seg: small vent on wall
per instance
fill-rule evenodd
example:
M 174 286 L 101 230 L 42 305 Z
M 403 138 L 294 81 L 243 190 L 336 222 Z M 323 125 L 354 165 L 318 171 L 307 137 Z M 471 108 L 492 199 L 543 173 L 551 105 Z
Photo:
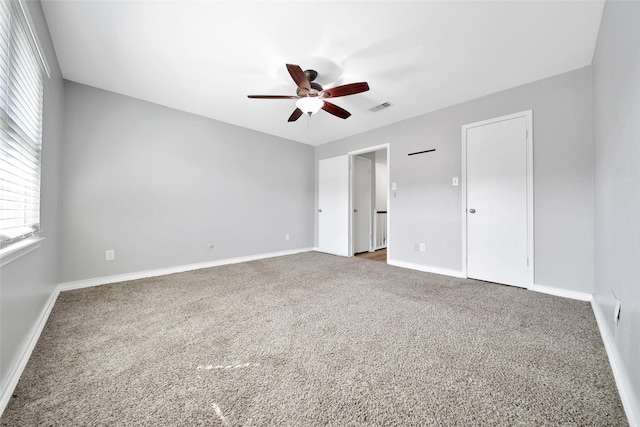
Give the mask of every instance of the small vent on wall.
M 393 105 L 388 102 L 385 102 L 369 109 L 369 111 L 373 112 L 377 112 L 390 107 L 391 106 Z

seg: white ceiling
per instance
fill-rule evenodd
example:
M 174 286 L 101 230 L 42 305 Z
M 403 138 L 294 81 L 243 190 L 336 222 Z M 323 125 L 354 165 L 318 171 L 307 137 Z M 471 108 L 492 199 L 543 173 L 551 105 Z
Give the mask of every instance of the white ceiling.
M 64 78 L 78 82 L 311 145 L 318 145 L 503 90 L 591 64 L 604 1 L 286 1 L 140 1 L 44 0 L 43 7 Z M 295 95 L 296 87 L 284 66 L 288 62 L 319 71 L 316 81 L 325 88 L 367 80 L 371 91 L 331 100 L 353 114 L 346 121 L 321 111 L 309 119 L 304 116 L 293 124 L 286 121 L 295 108 L 295 100 L 248 100 L 248 94 Z M 393 107 L 374 113 L 367 109 L 388 101 Z

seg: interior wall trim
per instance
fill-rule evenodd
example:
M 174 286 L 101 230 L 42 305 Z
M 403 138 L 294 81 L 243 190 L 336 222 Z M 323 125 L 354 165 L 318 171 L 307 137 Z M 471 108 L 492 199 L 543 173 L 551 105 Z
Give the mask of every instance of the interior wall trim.
M 12 367 L 5 383 L 1 384 L 0 399 L 0 417 L 10 400 L 13 393 L 43 330 L 60 292 L 106 284 L 176 273 L 223 265 L 232 264 L 311 251 L 314 248 L 300 248 L 298 249 L 231 258 L 200 263 L 130 273 L 62 283 L 58 284 L 55 290 L 50 297 L 39 316 L 36 323 L 29 333 L 27 341 L 20 357 Z
M 640 426 L 640 410 L 635 402 L 639 402 L 639 396 L 635 395 L 622 359 L 615 342 L 615 338 L 610 330 L 607 326 L 606 317 L 596 299 L 594 297 L 591 302 L 592 307 L 604 345 L 623 406 L 630 426 L 635 427 Z
M 548 294 L 572 299 L 577 300 L 591 302 L 594 296 L 590 293 L 570 290 L 554 287 L 536 284 L 534 284 L 530 290 L 536 292 Z
M 316 250 L 318 248 L 301 248 L 301 249 L 261 254 L 172 267 L 70 282 L 59 284 L 45 305 L 36 323 L 32 329 L 19 359 L 12 367 L 5 383 L 1 385 L 0 400 L 0 417 L 4 411 L 27 364 L 32 353 L 43 330 L 60 292 L 105 284 L 169 274 L 217 266 L 275 257 Z M 607 327 L 604 315 L 599 305 L 591 294 L 540 285 L 534 285 L 532 291 L 540 292 L 585 301 L 590 301 L 613 373 L 621 400 L 631 427 L 640 426 L 640 409 L 633 403 L 638 401 L 629 382 L 628 376 L 612 334 Z M 462 272 L 458 271 L 393 260 L 389 259 L 387 264 L 399 267 L 462 278 Z
M 389 258 L 386 264 L 395 266 L 414 270 L 431 273 L 449 276 L 461 278 L 465 278 L 463 275 L 462 271 L 431 266 L 426 265 L 407 262 L 395 260 Z
M 177 266 L 122 274 L 68 282 L 58 284 L 57 291 L 62 292 L 70 290 L 78 289 L 102 285 L 165 275 L 189 271 L 218 266 L 238 263 L 299 253 L 311 251 L 314 248 L 299 248 L 297 249 L 237 257 Z
M 5 383 L 1 385 L 0 400 L 0 416 L 1 416 L 10 400 L 12 395 L 27 364 L 50 315 L 60 292 L 56 289 L 52 294 L 46 303 L 35 324 L 31 329 L 20 355 L 19 359 L 11 366 L 9 374 Z
M 542 285 L 534 284 L 530 290 L 536 292 L 583 301 L 591 302 L 593 298 L 592 294 L 584 292 L 570 290 Z M 395 266 L 409 269 L 461 278 L 466 278 L 462 271 L 455 270 L 437 267 L 388 259 L 387 264 Z

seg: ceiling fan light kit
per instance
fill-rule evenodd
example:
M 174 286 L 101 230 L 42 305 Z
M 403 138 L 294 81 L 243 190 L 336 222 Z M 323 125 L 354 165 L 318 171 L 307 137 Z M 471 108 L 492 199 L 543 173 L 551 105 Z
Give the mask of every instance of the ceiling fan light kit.
M 301 98 L 296 101 L 296 106 L 304 113 L 311 115 L 317 113 L 324 105 L 324 101 L 317 97 L 311 97 L 310 96 Z
M 248 95 L 249 98 L 258 99 L 297 99 L 296 104 L 296 108 L 287 121 L 291 122 L 296 121 L 304 112 L 310 116 L 316 113 L 321 109 L 337 117 L 344 119 L 348 118 L 352 114 L 342 108 L 332 103 L 325 101 L 326 98 L 332 98 L 350 95 L 368 91 L 370 86 L 365 82 L 354 83 L 339 86 L 325 90 L 317 83 L 313 82 L 318 74 L 315 70 L 307 70 L 303 71 L 298 65 L 286 64 L 289 73 L 297 86 L 296 96 L 282 95 Z

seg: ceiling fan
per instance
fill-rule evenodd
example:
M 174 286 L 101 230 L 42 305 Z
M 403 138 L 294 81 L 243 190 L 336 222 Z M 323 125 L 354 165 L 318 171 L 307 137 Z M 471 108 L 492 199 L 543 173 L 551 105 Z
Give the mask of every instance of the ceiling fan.
M 291 64 L 286 64 L 287 70 L 297 85 L 296 96 L 280 95 L 248 95 L 249 98 L 260 99 L 297 99 L 296 108 L 287 121 L 290 122 L 296 121 L 305 112 L 310 116 L 321 109 L 340 118 L 345 119 L 352 115 L 348 111 L 332 103 L 326 101 L 326 99 L 350 95 L 368 91 L 370 86 L 365 82 L 354 83 L 339 86 L 325 90 L 319 84 L 314 82 L 318 74 L 315 70 L 307 70 L 303 71 L 300 66 Z

